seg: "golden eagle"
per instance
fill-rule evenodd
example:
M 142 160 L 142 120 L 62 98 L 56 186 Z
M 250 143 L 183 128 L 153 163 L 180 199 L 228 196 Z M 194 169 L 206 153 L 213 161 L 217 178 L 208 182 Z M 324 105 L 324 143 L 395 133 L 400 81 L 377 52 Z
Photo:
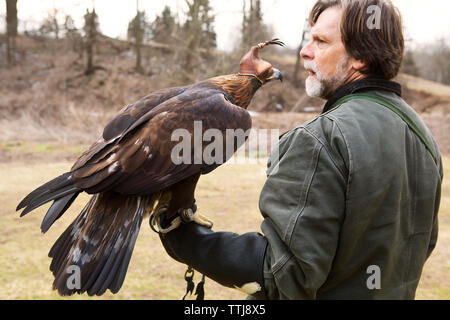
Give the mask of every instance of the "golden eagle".
M 182 128 L 193 134 L 195 121 L 202 121 L 202 130 L 217 129 L 224 133 L 228 129 L 241 129 L 245 131 L 251 128 L 251 118 L 246 109 L 256 91 L 264 84 L 273 79 L 282 79 L 281 73 L 267 62 L 258 57 L 258 50 L 268 45 L 284 45 L 280 40 L 274 39 L 253 47 L 241 60 L 239 73 L 215 77 L 192 85 L 158 90 L 127 106 L 105 127 L 102 137 L 80 156 L 69 172 L 65 173 L 34 190 L 21 201 L 16 210 L 23 209 L 22 216 L 50 201 L 54 201 L 42 221 L 41 228 L 43 234 L 66 211 L 82 191 L 93 195 L 82 211 L 57 240 L 49 252 L 49 257 L 53 257 L 50 268 L 55 278 L 53 286 L 62 295 L 86 292 L 90 295 L 101 295 L 108 289 L 115 294 L 122 286 L 142 220 L 145 216 L 150 216 L 150 224 L 161 227 L 159 220 L 162 214 L 170 218 L 180 211 L 189 210 L 195 203 L 194 192 L 199 177 L 217 167 L 220 163 L 209 164 L 204 161 L 176 164 L 171 159 L 171 151 L 178 142 L 171 139 L 172 131 Z M 80 285 L 75 287 L 66 285 L 74 265 L 80 270 Z M 199 223 L 209 224 L 208 220 L 200 218 Z M 235 145 L 233 152 L 241 145 Z

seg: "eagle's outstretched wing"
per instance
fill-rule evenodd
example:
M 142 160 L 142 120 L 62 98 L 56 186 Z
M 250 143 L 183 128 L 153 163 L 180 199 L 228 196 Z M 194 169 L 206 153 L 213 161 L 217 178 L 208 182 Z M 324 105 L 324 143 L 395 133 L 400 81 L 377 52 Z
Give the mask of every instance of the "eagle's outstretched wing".
M 194 135 L 194 121 L 201 121 L 201 134 L 210 129 L 220 130 L 224 139 L 222 143 L 223 147 L 227 146 L 226 135 L 226 129 L 242 129 L 244 132 L 251 128 L 251 117 L 246 110 L 235 105 L 228 100 L 223 92 L 216 89 L 205 88 L 197 89 L 178 88 L 179 93 L 152 108 L 141 107 L 145 113 L 137 107 L 126 110 L 117 117 L 106 127 L 102 138 L 90 147 L 77 161 L 72 168 L 72 183 L 77 187 L 90 193 L 96 193 L 108 191 L 115 191 L 123 194 L 134 195 L 149 194 L 169 186 L 199 172 L 208 172 L 219 164 L 204 163 L 194 163 L 194 153 L 203 152 L 207 144 L 203 143 L 202 149 L 194 149 L 194 139 L 203 139 Z M 172 158 L 172 150 L 180 141 L 172 138 L 172 133 L 178 129 L 184 129 L 186 134 L 191 137 L 191 161 L 187 163 L 175 164 Z M 234 148 L 232 155 L 240 145 L 233 142 Z M 227 152 L 223 151 L 224 157 Z

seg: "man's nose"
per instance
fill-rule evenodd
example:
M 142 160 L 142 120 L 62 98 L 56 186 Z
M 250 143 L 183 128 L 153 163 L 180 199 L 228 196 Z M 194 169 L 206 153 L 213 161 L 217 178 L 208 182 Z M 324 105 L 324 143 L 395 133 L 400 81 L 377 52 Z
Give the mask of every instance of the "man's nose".
M 314 52 L 313 52 L 311 44 L 312 42 L 310 41 L 303 47 L 300 53 L 300 55 L 303 59 L 308 60 L 313 60 L 314 58 Z

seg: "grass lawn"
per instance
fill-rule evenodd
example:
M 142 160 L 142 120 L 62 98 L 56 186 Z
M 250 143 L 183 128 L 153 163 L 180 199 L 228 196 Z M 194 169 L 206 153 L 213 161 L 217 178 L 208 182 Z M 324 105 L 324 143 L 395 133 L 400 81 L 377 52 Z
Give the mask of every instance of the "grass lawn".
M 89 196 L 84 194 L 79 196 L 67 213 L 44 235 L 40 232 L 39 226 L 49 204 L 22 218 L 15 211 L 15 207 L 23 197 L 36 187 L 69 169 L 72 162 L 47 163 L 43 161 L 28 164 L 12 162 L 0 163 L 0 204 L 0 253 L 0 299 L 180 299 L 185 293 L 185 282 L 183 278 L 186 267 L 174 261 L 167 255 L 160 242 L 158 237 L 148 226 L 148 220 L 144 220 L 135 248 L 124 284 L 118 294 L 107 293 L 100 297 L 90 297 L 86 295 L 67 297 L 61 297 L 51 288 L 53 277 L 49 270 L 50 259 L 47 254 L 53 243 L 80 211 L 87 201 Z M 259 163 L 227 165 L 221 166 L 212 173 L 201 178 L 197 190 L 197 201 L 200 211 L 215 222 L 214 231 L 224 230 L 242 233 L 253 231 L 260 231 L 259 227 L 262 220 L 258 207 L 259 193 L 265 181 L 265 160 Z M 450 158 L 446 158 L 444 165 L 446 169 L 441 202 L 439 242 L 431 257 L 426 263 L 417 293 L 416 299 L 450 299 Z M 205 289 L 207 299 L 245 299 L 246 295 L 236 290 L 225 288 L 207 278 Z M 200 275 L 196 275 L 195 282 L 200 281 Z

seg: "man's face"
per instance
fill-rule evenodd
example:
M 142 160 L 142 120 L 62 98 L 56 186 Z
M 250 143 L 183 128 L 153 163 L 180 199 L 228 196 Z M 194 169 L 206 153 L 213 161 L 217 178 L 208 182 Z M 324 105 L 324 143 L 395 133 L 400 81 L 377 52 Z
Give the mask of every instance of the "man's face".
M 332 7 L 325 10 L 319 17 L 316 23 L 311 29 L 311 40 L 301 51 L 300 55 L 304 60 L 304 65 L 309 74 L 306 80 L 306 91 L 309 96 L 314 97 L 319 97 L 325 99 L 329 99 L 338 88 L 349 82 L 350 72 L 350 57 L 347 53 L 341 39 L 340 26 L 342 13 L 342 9 L 338 7 Z

